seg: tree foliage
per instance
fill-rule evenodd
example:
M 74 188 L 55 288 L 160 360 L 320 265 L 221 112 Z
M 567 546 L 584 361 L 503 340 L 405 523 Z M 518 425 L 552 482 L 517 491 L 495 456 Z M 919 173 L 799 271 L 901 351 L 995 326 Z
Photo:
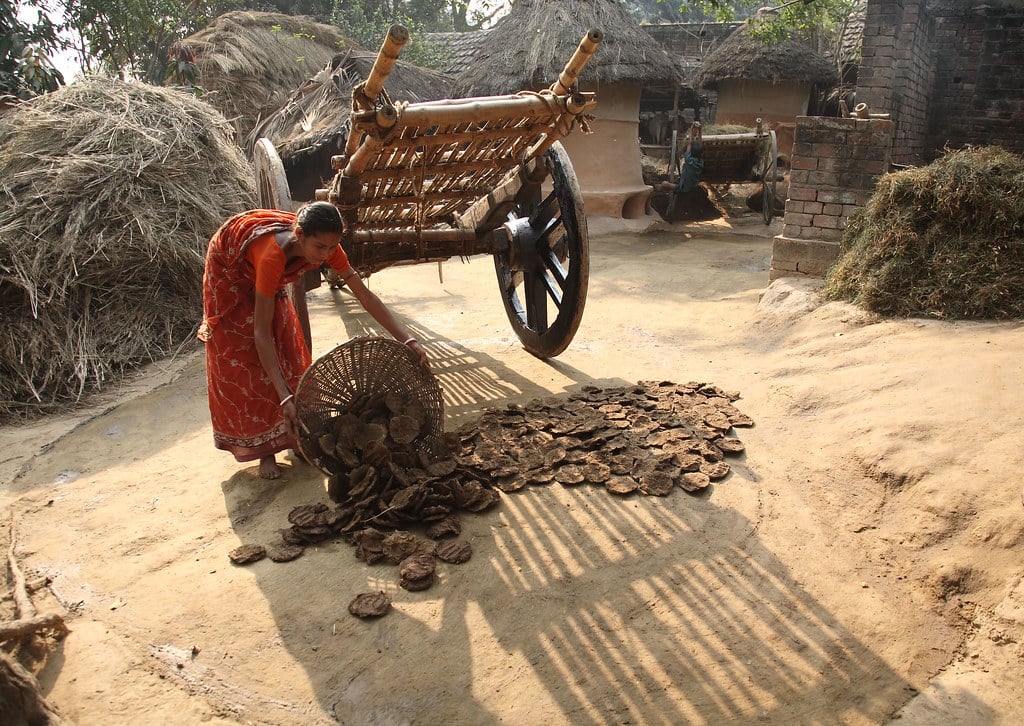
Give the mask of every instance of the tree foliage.
M 23 20 L 18 11 L 23 4 L 18 0 L 0 0 L 0 95 L 9 95 L 24 99 L 43 92 L 55 90 L 64 80 L 62 74 L 51 64 L 50 55 L 60 49 L 59 27 L 48 18 L 45 6 L 30 1 L 23 5 L 38 12 L 38 19 L 34 22 Z
M 834 35 L 848 18 L 856 4 L 855 0 L 786 0 L 774 4 L 758 2 L 758 0 L 694 0 L 692 5 L 717 22 L 728 22 L 746 18 L 750 35 L 767 43 L 781 42 L 794 35 L 820 47 L 823 38 Z
M 126 77 L 134 77 L 156 84 L 164 80 L 170 47 L 178 40 L 197 31 L 222 12 L 235 8 L 239 4 L 231 0 L 60 0 L 70 29 L 80 38 L 81 45 L 78 49 L 81 65 L 87 70 L 104 70 Z
M 367 49 L 374 50 L 378 48 L 392 25 L 397 24 L 404 26 L 411 34 L 410 44 L 403 50 L 403 60 L 433 68 L 441 65 L 437 50 L 421 38 L 422 34 L 429 32 L 460 32 L 477 29 L 504 4 L 499 2 L 479 3 L 480 10 L 470 12 L 468 0 L 334 0 L 332 20 L 348 36 Z

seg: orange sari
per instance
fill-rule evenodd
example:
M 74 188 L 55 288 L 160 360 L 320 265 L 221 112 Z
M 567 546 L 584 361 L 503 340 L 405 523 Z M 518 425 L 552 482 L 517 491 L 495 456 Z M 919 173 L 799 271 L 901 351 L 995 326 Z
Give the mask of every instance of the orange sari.
M 271 210 L 254 210 L 230 217 L 211 238 L 207 253 L 203 281 L 204 318 L 197 336 L 206 343 L 206 364 L 209 402 L 215 446 L 233 454 L 237 461 L 252 461 L 296 446 L 296 442 L 286 433 L 277 394 L 259 359 L 254 340 L 255 268 L 245 254 L 249 246 L 262 236 L 292 229 L 296 218 L 294 213 Z M 301 258 L 287 263 L 276 293 L 272 329 L 276 351 L 284 377 L 294 391 L 302 374 L 311 365 L 311 355 L 306 346 L 298 318 L 285 288 L 313 266 Z

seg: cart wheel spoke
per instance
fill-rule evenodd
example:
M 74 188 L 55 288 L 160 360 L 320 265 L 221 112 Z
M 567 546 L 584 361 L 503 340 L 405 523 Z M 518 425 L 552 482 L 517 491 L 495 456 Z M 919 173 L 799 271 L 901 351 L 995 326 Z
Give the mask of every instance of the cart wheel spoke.
M 558 289 L 551 288 L 552 300 L 557 295 L 556 304 L 561 304 L 561 295 L 566 286 L 568 276 L 567 272 L 556 255 L 556 251 L 552 250 L 542 257 L 547 271 L 553 283 L 557 284 Z
M 535 229 L 539 229 L 549 227 L 552 221 L 557 221 L 557 216 L 559 212 L 557 194 L 552 190 L 533 213 L 530 216 L 530 225 Z
M 577 330 L 582 316 L 587 291 L 589 271 L 589 254 L 586 223 L 580 190 L 569 158 L 561 144 L 556 143 L 544 156 L 550 176 L 544 184 L 544 193 L 537 193 L 532 202 L 518 206 L 508 217 L 519 236 L 508 252 L 495 255 L 495 264 L 504 305 L 513 328 L 527 350 L 542 358 L 558 355 L 568 346 Z
M 547 307 L 548 291 L 545 276 L 536 273 L 526 276 L 525 290 L 527 323 L 532 330 L 548 330 L 548 311 Z

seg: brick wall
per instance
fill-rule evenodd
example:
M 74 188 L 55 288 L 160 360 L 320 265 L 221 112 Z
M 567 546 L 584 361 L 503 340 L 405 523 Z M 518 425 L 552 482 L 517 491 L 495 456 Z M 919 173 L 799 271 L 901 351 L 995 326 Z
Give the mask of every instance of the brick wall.
M 893 162 L 919 165 L 934 160 L 946 146 L 957 149 L 967 145 L 997 145 L 1024 154 L 1024 4 L 1017 0 L 988 0 L 985 4 L 968 0 L 868 0 L 857 89 L 857 101 L 867 103 L 872 112 L 889 112 L 895 122 Z
M 947 1 L 932 9 L 936 22 L 935 45 L 935 73 L 926 143 L 934 152 L 929 161 L 945 146 L 959 148 L 966 144 L 997 145 L 1024 155 L 1024 4 L 997 0 L 985 4 Z
M 924 0 L 869 0 L 865 16 L 861 66 L 859 71 L 856 98 L 858 102 L 867 103 L 871 112 L 890 113 L 895 124 L 892 157 L 895 163 L 921 164 L 929 154 L 926 139 L 933 81 L 935 74 L 932 57 L 934 28 Z
M 787 276 L 822 276 L 838 257 L 840 240 L 849 217 L 867 202 L 874 190 L 877 179 L 889 169 L 893 145 L 894 122 L 890 120 L 816 117 L 797 116 L 789 188 L 782 233 L 774 239 L 769 280 Z

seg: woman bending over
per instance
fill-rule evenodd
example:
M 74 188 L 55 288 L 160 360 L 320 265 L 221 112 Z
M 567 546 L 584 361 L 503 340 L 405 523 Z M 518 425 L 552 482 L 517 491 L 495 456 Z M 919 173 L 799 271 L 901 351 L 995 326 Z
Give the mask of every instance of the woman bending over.
M 233 454 L 240 463 L 259 459 L 259 476 L 273 480 L 282 474 L 275 458 L 277 452 L 297 446 L 297 420 L 294 393 L 300 377 L 312 362 L 297 315 L 285 287 L 300 278 L 305 271 L 327 264 L 333 268 L 369 314 L 397 340 L 404 342 L 417 354 L 423 366 L 428 364 L 425 350 L 394 317 L 381 300 L 363 284 L 340 245 L 343 223 L 336 206 L 327 202 L 313 202 L 295 213 L 273 210 L 253 210 L 230 217 L 213 235 L 208 246 L 203 281 L 204 318 L 197 336 L 205 342 L 208 392 L 215 446 Z

